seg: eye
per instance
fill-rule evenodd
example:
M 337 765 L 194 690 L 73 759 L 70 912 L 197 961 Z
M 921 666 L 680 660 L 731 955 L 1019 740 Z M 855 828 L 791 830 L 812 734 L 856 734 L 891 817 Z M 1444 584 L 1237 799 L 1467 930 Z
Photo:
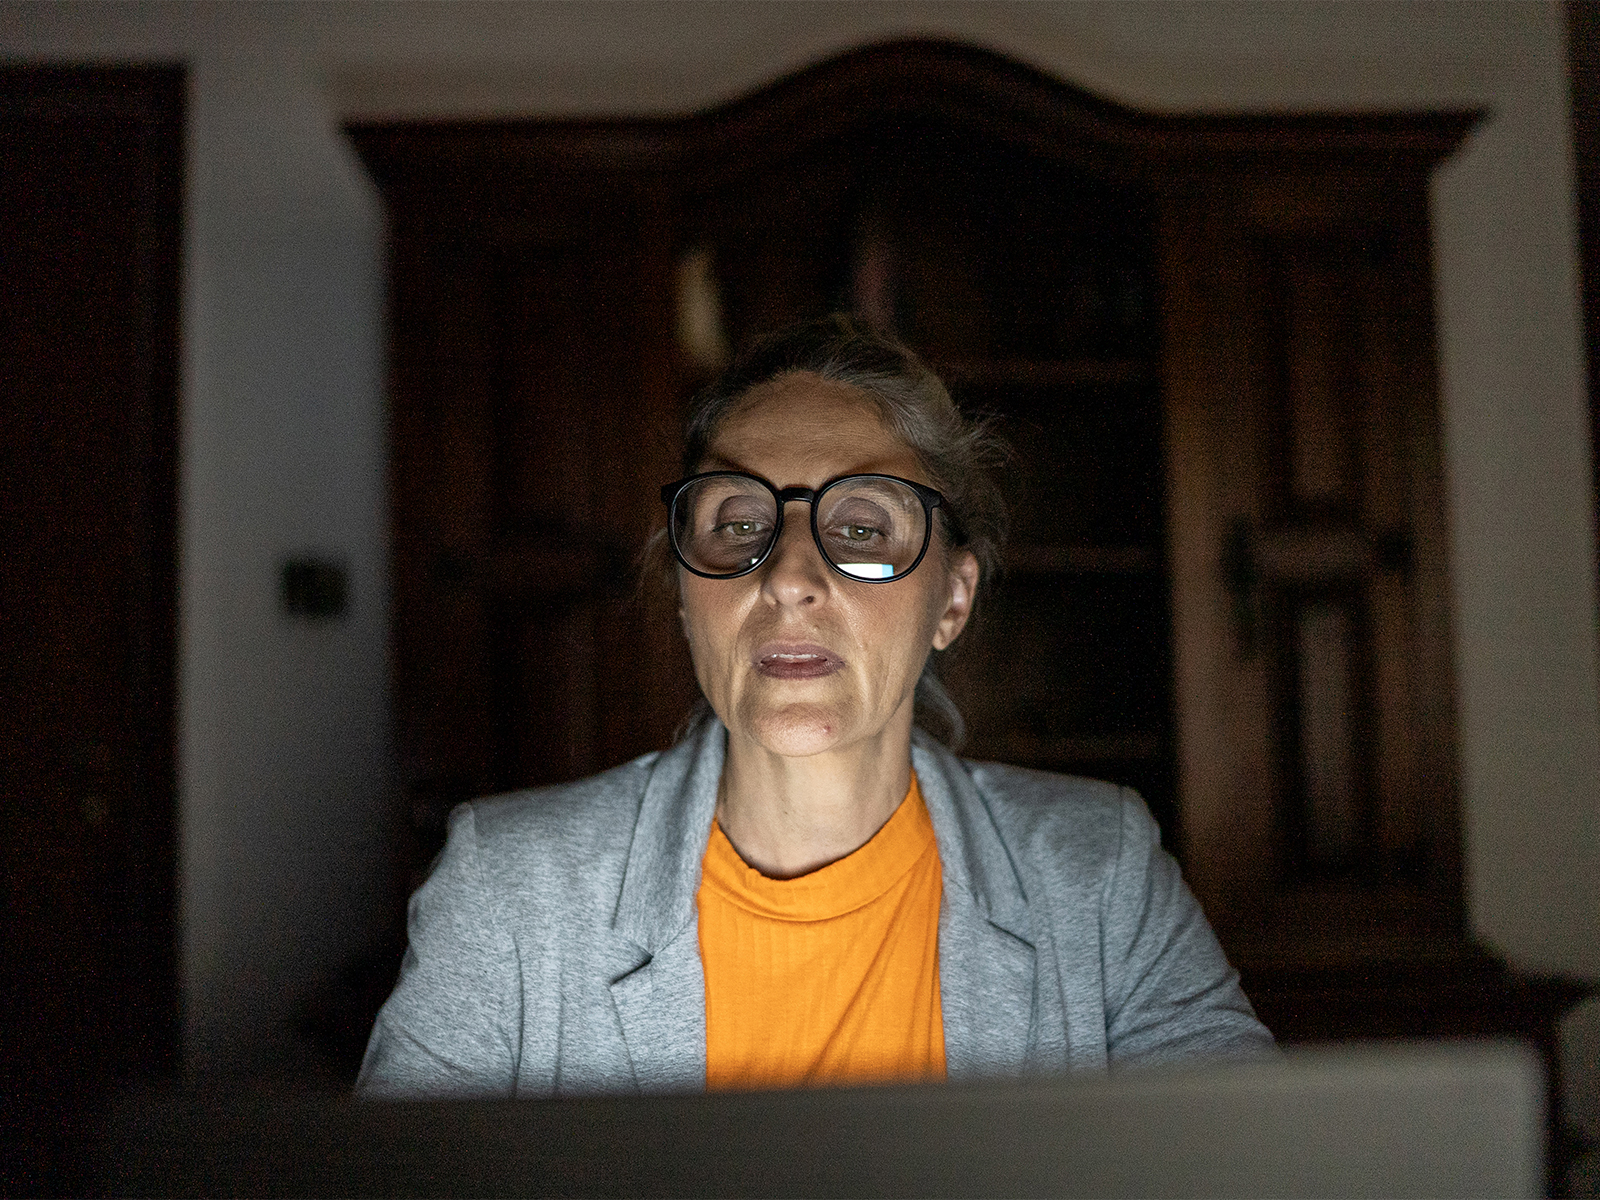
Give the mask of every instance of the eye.
M 846 540 L 859 542 L 869 540 L 875 536 L 879 535 L 880 531 L 870 526 L 857 524 L 843 526 L 842 533 Z
M 721 534 L 739 537 L 748 537 L 756 535 L 764 531 L 766 527 L 764 523 L 753 520 L 736 519 L 721 523 L 713 527 L 713 532 Z

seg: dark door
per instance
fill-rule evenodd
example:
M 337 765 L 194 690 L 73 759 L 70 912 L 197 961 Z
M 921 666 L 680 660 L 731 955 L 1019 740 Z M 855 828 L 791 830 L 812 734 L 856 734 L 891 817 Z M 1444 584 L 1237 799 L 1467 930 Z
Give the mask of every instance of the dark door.
M 180 70 L 0 69 L 0 797 L 0 860 L 3 864 L 0 982 L 6 1008 L 0 1056 L 6 1078 L 42 1089 L 171 1064 L 175 1056 L 177 1007 L 173 917 L 174 429 L 183 75 Z

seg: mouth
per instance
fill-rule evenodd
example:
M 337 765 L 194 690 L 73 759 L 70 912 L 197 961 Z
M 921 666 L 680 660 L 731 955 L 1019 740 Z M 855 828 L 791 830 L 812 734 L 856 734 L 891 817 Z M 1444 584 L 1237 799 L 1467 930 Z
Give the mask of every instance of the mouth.
M 825 647 L 810 643 L 774 643 L 762 644 L 752 657 L 753 665 L 760 674 L 777 679 L 809 679 L 830 675 L 842 669 L 845 664 L 841 658 Z

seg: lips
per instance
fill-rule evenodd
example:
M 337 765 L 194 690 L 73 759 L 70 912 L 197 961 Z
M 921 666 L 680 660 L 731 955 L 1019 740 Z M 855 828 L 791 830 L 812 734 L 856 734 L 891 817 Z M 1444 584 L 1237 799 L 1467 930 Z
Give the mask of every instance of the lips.
M 752 657 L 755 669 L 761 674 L 777 679 L 809 679 L 830 675 L 843 668 L 844 662 L 839 656 L 823 646 L 812 643 L 788 643 L 772 642 L 760 646 Z

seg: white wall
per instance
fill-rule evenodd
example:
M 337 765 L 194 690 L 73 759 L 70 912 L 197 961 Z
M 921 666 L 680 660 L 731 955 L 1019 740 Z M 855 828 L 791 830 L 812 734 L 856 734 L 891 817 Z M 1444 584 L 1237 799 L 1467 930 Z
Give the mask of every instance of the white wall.
M 291 1052 L 288 1022 L 383 922 L 393 803 L 388 703 L 382 370 L 382 234 L 378 198 L 315 92 L 257 48 L 217 36 L 192 61 L 185 311 L 180 756 L 186 1054 L 191 1063 L 249 1069 Z M 277 609 L 277 569 L 285 557 L 310 552 L 344 562 L 350 573 L 351 615 L 333 623 L 287 617 Z
M 42 5 L 0 0 L 0 55 L 30 58 L 180 58 L 193 66 L 185 324 L 181 767 L 186 993 L 197 1061 L 211 1062 L 222 1045 L 254 1047 L 268 1017 L 346 950 L 339 928 L 373 906 L 376 862 L 350 858 L 368 831 L 381 829 L 391 762 L 384 713 L 380 227 L 372 196 L 335 129 L 344 116 L 677 113 L 741 93 L 776 74 L 869 39 L 912 34 L 951 36 L 986 45 L 1126 103 L 1167 110 L 1361 109 L 1483 105 L 1492 115 L 1435 180 L 1439 304 L 1470 911 L 1476 933 L 1521 966 L 1600 976 L 1600 703 L 1597 699 L 1593 547 L 1560 9 L 1552 4 L 977 3 L 808 5 L 795 3 Z M 317 545 L 348 555 L 355 575 L 355 616 L 334 630 L 292 627 L 272 610 L 273 565 L 286 549 Z M 1594 1093 L 1595 1019 L 1575 1043 L 1580 1087 Z

